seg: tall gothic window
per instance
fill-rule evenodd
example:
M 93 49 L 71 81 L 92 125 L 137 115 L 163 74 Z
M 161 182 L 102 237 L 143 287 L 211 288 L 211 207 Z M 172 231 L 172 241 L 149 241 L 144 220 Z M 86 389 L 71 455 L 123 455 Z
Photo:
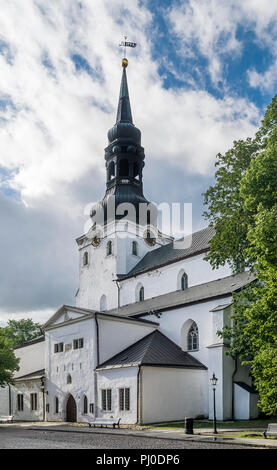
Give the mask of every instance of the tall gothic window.
M 88 410 L 88 401 L 86 395 L 84 395 L 83 402 L 83 413 L 86 414 L 87 414 Z
M 144 289 L 143 285 L 140 289 L 139 294 L 139 301 L 144 301 Z
M 67 384 L 71 384 L 72 382 L 72 378 L 70 374 L 68 374 L 67 377 Z
M 55 413 L 59 413 L 59 401 L 58 397 L 55 397 Z
M 187 342 L 188 348 L 187 346 L 188 351 L 194 351 L 199 349 L 199 337 L 198 328 L 195 322 L 191 325 L 191 326 L 188 332 L 187 341 Z
M 184 273 L 181 278 L 181 290 L 184 290 L 188 288 L 188 277 L 186 273 Z

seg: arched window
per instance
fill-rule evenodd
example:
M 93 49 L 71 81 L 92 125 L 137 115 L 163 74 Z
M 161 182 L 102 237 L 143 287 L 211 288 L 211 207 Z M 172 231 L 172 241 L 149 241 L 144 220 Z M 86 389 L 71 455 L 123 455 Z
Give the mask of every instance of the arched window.
M 119 172 L 119 176 L 128 177 L 129 175 L 129 163 L 127 159 L 124 159 L 120 161 Z
M 109 166 L 108 169 L 108 180 L 111 180 L 115 175 L 115 165 L 113 161 L 112 161 Z
M 184 270 L 185 269 L 181 269 L 178 274 L 177 279 L 177 290 L 184 290 L 188 288 L 188 277 Z
M 102 295 L 101 299 L 100 300 L 100 311 L 102 312 L 107 310 L 107 299 L 105 295 Z
M 134 162 L 133 172 L 133 176 L 136 178 L 138 175 L 139 177 L 139 166 L 138 162 Z
M 87 414 L 88 410 L 88 401 L 86 395 L 84 395 L 83 400 L 83 413 L 86 414 Z
M 83 266 L 89 265 L 88 264 L 88 252 L 86 251 L 83 255 Z
M 108 241 L 107 244 L 106 248 L 107 252 L 107 256 L 112 255 L 112 241 Z
M 136 256 L 138 256 L 138 243 L 135 241 L 133 241 L 132 244 L 132 254 Z
M 184 290 L 188 288 L 188 277 L 186 273 L 183 273 L 182 277 L 181 278 L 181 290 Z
M 190 351 L 194 351 L 199 349 L 199 339 L 198 328 L 195 322 L 193 322 L 188 332 L 187 339 L 187 350 Z
M 55 397 L 54 401 L 54 405 L 55 413 L 59 413 L 59 401 L 58 397 Z
M 67 377 L 67 384 L 71 384 L 72 382 L 72 378 L 70 374 L 68 374 Z
M 139 301 L 144 301 L 144 287 L 142 286 L 139 291 Z

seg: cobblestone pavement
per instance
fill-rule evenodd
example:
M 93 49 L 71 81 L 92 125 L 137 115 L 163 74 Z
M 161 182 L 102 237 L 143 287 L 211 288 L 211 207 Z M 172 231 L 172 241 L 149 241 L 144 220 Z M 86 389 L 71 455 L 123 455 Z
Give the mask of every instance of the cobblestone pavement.
M 246 449 L 247 447 L 235 443 L 226 445 L 222 443 L 209 442 L 181 441 L 144 437 L 139 437 L 124 435 L 118 435 L 91 433 L 87 434 L 78 432 L 70 432 L 42 430 L 34 430 L 26 428 L 25 427 L 0 427 L 0 448 L 3 449 Z

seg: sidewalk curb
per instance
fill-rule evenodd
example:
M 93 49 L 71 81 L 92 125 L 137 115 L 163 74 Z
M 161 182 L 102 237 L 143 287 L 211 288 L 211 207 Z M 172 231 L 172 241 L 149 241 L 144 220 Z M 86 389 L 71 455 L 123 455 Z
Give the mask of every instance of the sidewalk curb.
M 201 442 L 205 443 L 210 442 L 215 443 L 220 445 L 223 444 L 232 445 L 237 444 L 248 447 L 250 446 L 252 447 L 276 449 L 276 446 L 274 446 L 250 442 L 246 442 L 246 441 L 239 438 L 233 438 L 201 437 L 189 437 L 177 436 L 161 435 L 154 434 L 141 431 L 135 432 L 123 432 L 119 430 L 114 431 L 110 430 L 101 431 L 94 427 L 93 431 L 89 430 L 62 429 L 53 428 L 49 427 L 27 427 L 21 426 L 27 429 L 35 431 L 63 432 L 70 433 L 95 434 L 108 434 L 125 436 L 140 437 L 156 439 L 164 439 L 174 441 L 188 441 Z

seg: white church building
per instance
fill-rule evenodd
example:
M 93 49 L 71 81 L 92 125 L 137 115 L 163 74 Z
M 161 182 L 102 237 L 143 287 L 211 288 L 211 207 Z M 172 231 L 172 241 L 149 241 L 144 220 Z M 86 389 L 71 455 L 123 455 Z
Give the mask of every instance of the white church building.
M 15 350 L 16 355 L 21 358 L 20 371 L 16 373 L 14 385 L 0 390 L 0 414 L 12 414 L 15 420 L 30 420 L 87 422 L 103 417 L 119 419 L 126 424 L 142 424 L 181 420 L 185 417 L 213 418 L 213 398 L 210 380 L 214 372 L 218 379 L 216 391 L 216 415 L 219 420 L 256 418 L 258 414 L 257 402 L 258 396 L 253 388 L 249 370 L 226 354 L 228 347 L 217 332 L 230 323 L 233 294 L 254 280 L 253 275 L 245 272 L 234 275 L 228 266 L 213 270 L 205 257 L 209 251 L 209 243 L 213 236 L 213 229 L 209 227 L 192 234 L 190 246 L 176 249 L 172 237 L 163 235 L 156 227 L 155 211 L 150 226 L 148 214 L 143 224 L 139 216 L 139 206 L 149 204 L 143 194 L 144 149 L 141 145 L 141 132 L 133 123 L 126 76 L 127 60 L 122 60 L 123 69 L 116 123 L 108 133 L 108 145 L 105 151 L 107 177 L 105 197 L 91 211 L 92 229 L 77 239 L 79 254 L 79 284 L 75 306 L 63 306 L 45 323 L 45 337 L 40 337 Z M 124 204 L 133 204 L 135 216 L 127 222 Z M 117 213 L 113 218 L 110 211 L 112 204 Z

